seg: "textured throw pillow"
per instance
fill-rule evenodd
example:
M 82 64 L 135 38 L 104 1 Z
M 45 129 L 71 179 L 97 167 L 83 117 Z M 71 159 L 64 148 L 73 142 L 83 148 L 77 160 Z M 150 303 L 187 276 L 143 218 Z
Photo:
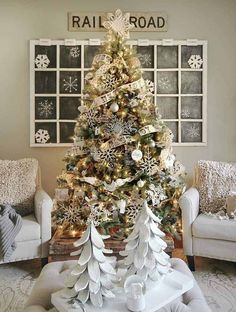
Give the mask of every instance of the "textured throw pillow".
M 199 191 L 200 197 L 200 210 L 203 212 L 207 212 L 216 213 L 222 209 L 225 203 L 226 198 L 232 189 L 236 189 L 236 164 L 230 163 L 211 161 L 206 161 L 202 160 L 198 162 L 197 170 L 197 174 L 196 185 Z
M 29 158 L 14 161 L 8 160 L 0 160 L 0 205 L 12 205 L 21 216 L 23 216 L 32 213 L 34 208 L 34 196 L 36 189 L 36 179 L 38 167 L 38 160 Z

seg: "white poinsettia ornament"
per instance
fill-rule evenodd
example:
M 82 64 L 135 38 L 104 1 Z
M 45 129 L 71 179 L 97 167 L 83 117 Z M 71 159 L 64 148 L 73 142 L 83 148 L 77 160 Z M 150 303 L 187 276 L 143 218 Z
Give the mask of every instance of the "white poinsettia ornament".
M 114 281 L 116 277 L 116 272 L 114 268 L 116 264 L 116 257 L 106 257 L 103 253 L 112 253 L 110 249 L 106 249 L 103 240 L 110 237 L 107 235 L 100 235 L 91 221 L 82 237 L 74 243 L 74 247 L 80 247 L 80 249 L 71 253 L 72 256 L 80 255 L 77 265 L 71 269 L 69 274 L 66 279 L 65 284 L 66 287 L 63 292 L 63 297 L 72 299 L 69 301 L 76 307 L 86 303 L 89 299 L 94 306 L 98 307 L 102 307 L 104 297 L 108 298 L 112 298 L 115 296 L 112 291 L 114 285 Z
M 158 280 L 169 271 L 170 267 L 169 256 L 163 251 L 167 246 L 166 242 L 161 238 L 166 235 L 158 228 L 158 224 L 162 221 L 157 216 L 156 217 L 148 206 L 147 201 L 144 201 L 143 207 L 132 232 L 125 241 L 127 243 L 124 251 L 119 252 L 121 256 L 125 256 L 125 258 L 119 262 L 120 267 L 127 269 L 125 277 L 136 274 L 146 280 L 149 278 L 154 281 Z

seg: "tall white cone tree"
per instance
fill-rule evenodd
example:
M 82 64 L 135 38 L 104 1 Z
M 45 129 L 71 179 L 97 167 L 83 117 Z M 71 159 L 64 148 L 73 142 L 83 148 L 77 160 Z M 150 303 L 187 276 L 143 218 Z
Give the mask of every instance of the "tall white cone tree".
M 162 275 L 167 273 L 170 267 L 169 256 L 163 251 L 167 246 L 166 242 L 161 238 L 166 235 L 158 228 L 158 224 L 162 221 L 158 217 L 153 214 L 146 201 L 144 201 L 143 207 L 141 212 L 136 222 L 133 230 L 131 234 L 123 241 L 127 242 L 125 250 L 120 252 L 120 256 L 126 256 L 119 263 L 121 267 L 127 269 L 126 277 L 130 275 L 137 274 L 145 280 L 149 277 L 150 279 L 155 281 L 160 279 Z
M 103 303 L 103 297 L 111 298 L 115 297 L 111 289 L 114 287 L 113 281 L 115 280 L 116 272 L 114 268 L 116 264 L 116 257 L 106 257 L 103 253 L 112 253 L 110 249 L 105 249 L 104 239 L 110 238 L 108 235 L 100 235 L 97 231 L 92 221 L 90 222 L 82 237 L 74 243 L 74 247 L 80 247 L 80 249 L 71 253 L 71 256 L 80 255 L 77 263 L 75 267 L 71 269 L 70 273 L 67 277 L 65 282 L 64 297 L 67 298 L 71 298 L 70 302 L 76 305 L 74 306 L 86 303 L 89 299 L 94 306 L 98 307 L 102 307 Z

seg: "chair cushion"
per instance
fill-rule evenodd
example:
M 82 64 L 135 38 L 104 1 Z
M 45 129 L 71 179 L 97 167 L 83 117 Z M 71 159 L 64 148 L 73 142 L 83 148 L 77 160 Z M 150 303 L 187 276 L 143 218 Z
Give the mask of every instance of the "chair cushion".
M 236 243 L 236 221 L 232 220 L 221 220 L 202 214 L 200 214 L 194 221 L 192 226 L 192 230 L 193 236 L 200 238 L 218 239 L 220 240 L 235 241 Z
M 223 205 L 224 207 L 226 197 L 232 189 L 236 189 L 236 164 L 230 163 L 211 161 L 200 160 L 196 167 L 196 185 L 199 191 L 200 197 L 200 210 L 202 211 L 215 213 L 222 209 Z
M 33 212 L 33 204 L 34 196 L 36 189 L 36 180 L 38 168 L 38 160 L 31 158 L 25 158 L 25 159 L 10 161 L 12 160 L 0 160 L 0 205 L 8 204 L 13 206 L 19 214 L 23 216 L 29 214 Z
M 40 238 L 40 226 L 35 217 L 33 214 L 32 214 L 22 218 L 22 227 L 20 231 L 17 235 L 15 239 L 16 242 L 19 242 L 33 240 L 39 240 Z

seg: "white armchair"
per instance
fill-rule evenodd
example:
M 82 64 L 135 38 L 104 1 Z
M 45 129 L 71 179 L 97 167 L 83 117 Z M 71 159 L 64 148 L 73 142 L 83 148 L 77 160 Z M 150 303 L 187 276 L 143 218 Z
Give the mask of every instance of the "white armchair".
M 199 186 L 195 178 L 195 183 L 193 187 L 189 188 L 181 197 L 179 203 L 182 210 L 183 236 L 183 244 L 184 252 L 187 257 L 190 269 L 195 271 L 194 256 L 199 256 L 224 260 L 236 262 L 236 222 L 233 220 L 220 220 L 211 216 L 201 213 L 199 206 L 200 201 Z M 195 176 L 198 172 L 198 167 L 196 166 Z
M 36 163 L 37 169 L 37 173 L 35 179 L 35 184 L 34 205 L 34 210 L 32 213 L 22 217 L 22 225 L 21 229 L 17 235 L 15 239 L 16 244 L 16 248 L 9 259 L 5 262 L 0 258 L 0 264 L 7 262 L 12 262 L 36 258 L 42 258 L 43 264 L 47 258 L 48 254 L 48 243 L 51 237 L 51 219 L 52 201 L 48 194 L 42 189 L 41 182 L 40 168 L 38 164 L 37 160 L 33 160 Z M 0 184 L 0 192 L 4 191 L 4 187 L 1 188 L 1 182 Z M 24 159 L 25 162 L 32 161 L 32 159 Z M 7 161 L 7 165 L 11 167 L 11 162 Z M 5 174 L 5 183 L 8 176 L 9 178 L 8 174 Z M 1 166 L 3 167 L 5 161 L 1 161 Z M 16 163 L 18 161 L 11 161 L 14 162 Z M 24 186 L 22 184 L 22 189 Z

